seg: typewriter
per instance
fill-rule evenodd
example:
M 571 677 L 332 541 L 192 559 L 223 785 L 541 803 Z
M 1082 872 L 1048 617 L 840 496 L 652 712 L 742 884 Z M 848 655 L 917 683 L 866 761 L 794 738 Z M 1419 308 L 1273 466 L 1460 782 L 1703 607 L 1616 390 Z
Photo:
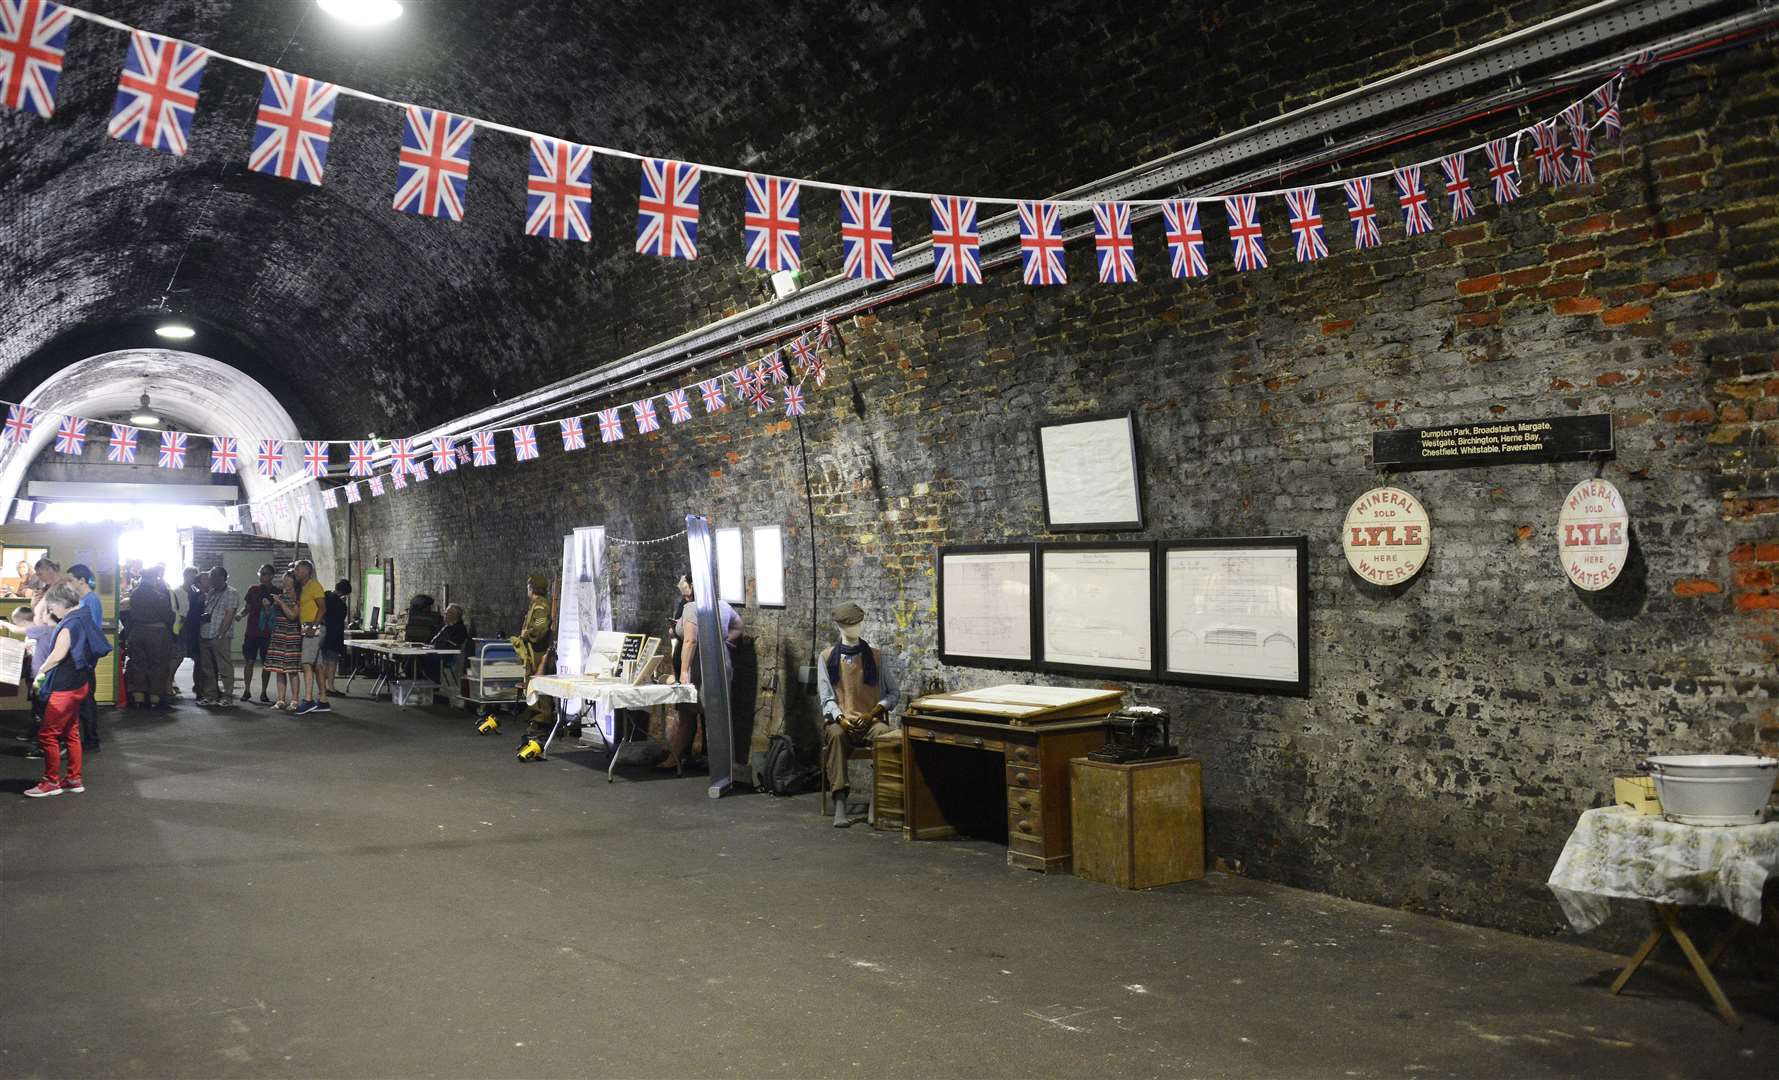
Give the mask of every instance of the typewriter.
M 1128 763 L 1176 757 L 1180 756 L 1177 747 L 1169 743 L 1170 725 L 1167 712 L 1152 706 L 1127 706 L 1107 717 L 1108 740 L 1103 748 L 1088 753 L 1090 760 L 1112 763 Z

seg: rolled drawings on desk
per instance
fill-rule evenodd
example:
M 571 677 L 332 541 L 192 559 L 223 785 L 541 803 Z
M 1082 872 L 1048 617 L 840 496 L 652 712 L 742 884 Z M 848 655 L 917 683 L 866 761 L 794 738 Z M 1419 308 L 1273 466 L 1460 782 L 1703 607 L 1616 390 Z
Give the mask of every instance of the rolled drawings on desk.
M 1031 553 L 1029 549 L 985 552 L 942 552 L 940 613 L 943 652 L 946 656 L 1028 663 L 1032 658 L 1031 591 Z
M 1296 547 L 1181 548 L 1165 550 L 1165 672 L 1173 674 L 1190 674 L 1291 683 L 1301 680 L 1299 597 L 1300 557 Z
M 1152 672 L 1152 547 L 1052 549 L 1042 551 L 1042 661 L 1045 666 L 1057 665 L 1136 672 Z

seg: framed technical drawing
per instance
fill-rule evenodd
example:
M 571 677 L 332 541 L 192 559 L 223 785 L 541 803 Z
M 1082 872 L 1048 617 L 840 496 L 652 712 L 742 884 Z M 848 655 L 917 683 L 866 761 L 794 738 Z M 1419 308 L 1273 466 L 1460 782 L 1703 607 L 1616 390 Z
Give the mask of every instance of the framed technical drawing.
M 1171 541 L 1159 543 L 1161 675 L 1166 680 L 1208 686 L 1308 694 L 1308 538 L 1287 536 Z
M 1049 543 L 1038 545 L 1039 638 L 1037 662 L 1043 670 L 1061 673 L 1126 678 L 1153 678 L 1156 673 L 1154 633 L 1154 544 L 1145 541 L 1094 544 Z
M 1033 546 L 1028 544 L 942 546 L 937 552 L 938 650 L 941 663 L 971 666 L 1028 669 L 1032 668 L 1034 612 L 1033 595 Z
M 1038 425 L 1036 429 L 1046 527 L 1051 532 L 1141 530 L 1144 526 L 1140 457 L 1134 411 L 1120 414 Z

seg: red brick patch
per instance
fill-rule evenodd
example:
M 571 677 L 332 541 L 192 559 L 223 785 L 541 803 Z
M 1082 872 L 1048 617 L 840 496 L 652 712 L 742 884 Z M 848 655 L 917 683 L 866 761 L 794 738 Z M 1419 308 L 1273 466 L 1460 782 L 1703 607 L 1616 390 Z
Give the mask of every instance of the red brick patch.
M 1601 315 L 1601 320 L 1604 325 L 1621 325 L 1641 321 L 1649 315 L 1652 310 L 1650 304 L 1627 304 L 1604 311 Z
M 1722 593 L 1722 586 L 1717 582 L 1704 579 L 1683 579 L 1675 583 L 1674 591 L 1677 596 L 1684 597 L 1695 597 Z

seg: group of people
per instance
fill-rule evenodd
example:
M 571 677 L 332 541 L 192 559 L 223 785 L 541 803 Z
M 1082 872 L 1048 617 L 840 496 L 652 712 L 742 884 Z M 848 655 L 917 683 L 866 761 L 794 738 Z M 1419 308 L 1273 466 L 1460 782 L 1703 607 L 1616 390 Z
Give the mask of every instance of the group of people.
M 93 592 L 94 574 L 86 564 L 75 564 L 64 574 L 56 561 L 46 558 L 38 560 L 24 589 L 32 604 L 14 609 L 10 619 L 14 632 L 26 639 L 28 671 L 22 682 L 31 694 L 38 752 L 45 759 L 44 777 L 24 794 L 34 798 L 85 792 L 82 770 L 85 753 L 100 749 L 100 735 L 94 699 L 96 664 L 112 650 L 102 633 L 103 612 L 98 596 Z

